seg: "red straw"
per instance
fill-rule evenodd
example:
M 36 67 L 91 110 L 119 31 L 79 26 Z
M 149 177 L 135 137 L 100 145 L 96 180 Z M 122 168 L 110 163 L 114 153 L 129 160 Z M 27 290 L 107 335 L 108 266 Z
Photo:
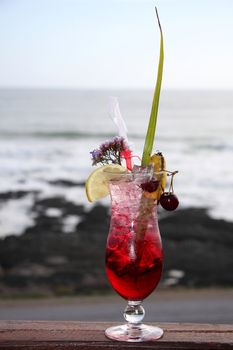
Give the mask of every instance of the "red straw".
M 132 171 L 133 166 L 132 165 L 132 153 L 130 149 L 127 149 L 123 150 L 120 154 L 121 157 L 125 159 L 127 168 L 128 170 Z

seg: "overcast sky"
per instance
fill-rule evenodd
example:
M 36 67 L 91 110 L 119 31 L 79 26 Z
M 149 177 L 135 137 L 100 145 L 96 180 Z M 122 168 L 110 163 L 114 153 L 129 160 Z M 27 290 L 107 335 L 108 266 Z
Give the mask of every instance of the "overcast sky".
M 156 78 L 159 49 L 159 32 L 155 16 L 154 5 L 158 7 L 164 33 L 165 47 L 165 58 L 163 88 L 210 88 L 233 89 L 233 0 L 85 0 L 0 0 L 0 86 L 95 88 L 153 88 Z

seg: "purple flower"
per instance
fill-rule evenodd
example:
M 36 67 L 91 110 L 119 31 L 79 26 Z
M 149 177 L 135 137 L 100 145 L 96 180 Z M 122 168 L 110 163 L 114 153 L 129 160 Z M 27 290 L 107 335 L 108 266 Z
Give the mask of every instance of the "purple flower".
M 98 149 L 96 149 L 90 152 L 90 153 L 92 157 L 92 161 L 93 165 L 95 165 L 100 161 L 101 157 L 101 151 Z
M 90 152 L 90 154 L 91 154 L 93 159 L 95 159 L 100 158 L 98 157 L 102 154 L 101 153 L 99 149 L 96 149 Z
M 100 145 L 99 150 L 102 152 L 104 152 L 109 149 L 109 141 L 106 141 L 106 142 Z
M 99 163 L 103 164 L 116 163 L 121 164 L 121 152 L 129 148 L 126 143 L 123 137 L 115 137 L 111 140 L 109 140 L 100 145 L 99 149 L 96 149 L 91 152 L 90 153 L 92 157 L 93 166 Z

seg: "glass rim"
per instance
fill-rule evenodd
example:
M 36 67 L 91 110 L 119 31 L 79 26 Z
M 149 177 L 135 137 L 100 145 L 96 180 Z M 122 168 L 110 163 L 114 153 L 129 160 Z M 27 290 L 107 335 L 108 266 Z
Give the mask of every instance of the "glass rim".
M 118 178 L 135 178 L 142 177 L 140 178 L 147 177 L 148 177 L 149 174 L 147 173 L 142 173 L 138 172 L 134 173 L 126 169 L 125 171 L 116 171 L 118 172 L 107 170 L 103 170 L 104 173 L 108 176 L 113 176 L 113 180 L 115 180 Z M 153 176 L 156 178 L 161 177 L 166 171 L 164 170 L 162 170 L 158 172 L 153 172 L 152 178 Z M 109 180 L 111 181 L 110 177 Z
M 125 175 L 123 174 L 130 175 L 136 175 L 134 174 L 146 175 L 146 173 L 142 174 L 140 172 L 136 173 L 131 172 L 133 171 L 128 171 L 127 169 L 124 171 L 112 171 L 104 169 L 103 172 L 105 173 L 116 174 L 120 174 Z M 158 172 L 154 172 L 154 174 L 162 174 L 167 172 L 166 170 L 162 170 Z

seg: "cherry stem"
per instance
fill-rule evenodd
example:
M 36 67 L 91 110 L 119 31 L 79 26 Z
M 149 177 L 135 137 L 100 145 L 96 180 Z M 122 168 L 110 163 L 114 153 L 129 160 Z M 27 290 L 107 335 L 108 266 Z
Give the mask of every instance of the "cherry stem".
M 178 171 L 173 171 L 175 172 L 169 172 L 168 176 L 171 176 L 171 180 L 169 188 L 169 193 L 173 193 L 174 192 L 173 183 L 174 179 L 174 175 L 178 173 Z
M 172 172 L 173 171 L 164 170 L 162 170 L 166 172 L 168 176 L 173 176 L 179 172 L 177 170 Z

